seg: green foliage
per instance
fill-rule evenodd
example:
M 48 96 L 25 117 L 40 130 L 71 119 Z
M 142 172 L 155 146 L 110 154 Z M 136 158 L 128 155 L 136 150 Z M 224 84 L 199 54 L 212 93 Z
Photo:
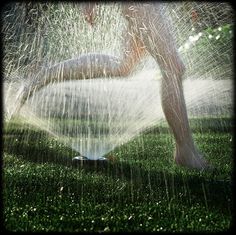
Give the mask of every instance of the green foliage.
M 187 66 L 191 69 L 191 67 L 197 68 L 196 67 L 200 68 L 198 72 L 194 76 L 200 76 L 204 75 L 206 77 L 210 76 L 217 79 L 217 78 L 221 79 L 232 78 L 233 54 L 232 46 L 233 34 L 233 24 L 227 24 L 221 26 L 217 28 L 208 28 L 197 35 L 200 35 L 198 39 L 191 45 L 189 49 L 188 49 L 183 52 L 183 56 L 186 61 Z
M 208 49 L 213 51 L 217 57 L 216 59 L 215 57 L 215 61 L 218 60 L 218 65 L 232 63 L 233 50 L 232 49 L 228 51 L 227 48 L 228 48 L 228 44 L 230 45 L 232 44 L 233 34 L 233 25 L 229 24 L 227 24 L 214 29 L 212 28 L 207 28 L 203 33 L 203 37 L 200 38 L 199 42 L 197 42 L 196 47 L 200 50 L 206 50 Z
M 218 44 L 220 46 L 221 44 L 225 44 L 228 40 L 232 40 L 233 38 L 233 25 L 231 24 L 228 24 L 224 25 L 214 29 L 212 28 L 207 28 L 205 31 L 205 36 L 209 38 L 210 34 L 211 35 L 210 39 L 212 40 L 214 44 Z M 206 41 L 206 38 L 205 39 Z

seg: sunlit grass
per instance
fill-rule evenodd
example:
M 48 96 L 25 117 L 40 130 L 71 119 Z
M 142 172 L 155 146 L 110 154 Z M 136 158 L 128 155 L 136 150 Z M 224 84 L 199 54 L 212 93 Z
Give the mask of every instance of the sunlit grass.
M 71 158 L 77 154 L 48 134 L 29 125 L 23 126 L 16 122 L 4 130 L 4 172 L 3 176 L 4 222 L 5 228 L 12 231 L 98 231 L 185 231 L 212 231 L 224 231 L 229 228 L 232 218 L 231 209 L 232 205 L 231 184 L 232 162 L 232 134 L 229 130 L 223 131 L 218 124 L 218 130 L 203 128 L 195 129 L 194 137 L 199 147 L 215 168 L 214 171 L 206 172 L 192 171 L 176 166 L 173 162 L 172 152 L 174 145 L 173 138 L 168 131 L 162 131 L 155 129 L 151 130 L 123 145 L 108 154 L 112 159 L 109 164 L 99 165 L 85 165 L 81 167 L 72 165 Z

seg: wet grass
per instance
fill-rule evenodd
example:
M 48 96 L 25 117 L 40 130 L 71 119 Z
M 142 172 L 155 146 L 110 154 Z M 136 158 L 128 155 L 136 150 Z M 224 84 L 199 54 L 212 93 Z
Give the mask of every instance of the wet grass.
M 232 184 L 231 176 L 233 164 L 232 159 L 232 134 L 229 127 L 224 129 L 224 125 L 218 125 L 223 119 L 215 119 L 211 122 L 207 118 L 208 126 L 204 119 L 190 121 L 203 124 L 194 127 L 194 137 L 200 149 L 204 152 L 206 157 L 214 166 L 216 170 L 207 172 L 191 171 L 174 165 L 172 155 L 174 144 L 173 139 L 169 132 L 159 128 L 155 128 L 117 148 L 109 154 L 110 162 L 106 164 L 73 165 L 71 159 L 76 153 L 46 133 L 29 125 L 23 125 L 19 122 L 15 121 L 5 126 L 4 133 L 3 180 L 4 218 L 5 229 L 12 231 L 60 231 L 69 232 L 136 231 L 142 232 L 149 231 L 188 232 L 197 232 L 201 231 L 210 232 L 224 231 L 230 228 L 232 217 Z M 226 118 L 223 123 L 231 121 Z

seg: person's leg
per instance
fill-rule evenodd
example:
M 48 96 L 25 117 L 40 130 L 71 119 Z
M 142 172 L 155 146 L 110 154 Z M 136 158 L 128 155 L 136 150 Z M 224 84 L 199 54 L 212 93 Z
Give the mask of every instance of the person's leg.
M 103 77 L 127 77 L 145 54 L 145 49 L 141 41 L 139 40 L 128 31 L 124 31 L 123 35 L 123 56 L 120 58 L 113 56 L 104 54 L 94 53 L 85 54 L 77 58 L 72 59 L 61 62 L 40 71 L 33 77 L 28 78 L 28 82 L 22 91 L 20 108 L 25 102 L 35 92 L 46 86 L 51 83 L 56 82 L 62 82 L 68 80 L 72 80 L 89 79 Z
M 159 4 L 140 4 L 133 7 L 129 7 L 128 9 L 132 9 L 129 15 L 129 10 L 127 10 L 126 15 L 130 16 L 129 21 L 132 22 L 137 34 L 142 40 L 147 50 L 156 60 L 161 70 L 162 75 L 161 84 L 161 95 L 162 107 L 167 121 L 174 135 L 176 144 L 175 156 L 174 157 L 177 164 L 193 168 L 203 169 L 207 166 L 206 162 L 198 151 L 194 143 L 190 129 L 188 119 L 182 84 L 182 78 L 185 68 L 176 48 L 173 36 L 171 34 L 167 20 L 162 14 Z
M 176 51 L 169 55 L 164 53 L 161 58 L 167 61 L 161 68 L 165 70 L 162 74 L 163 76 L 161 82 L 161 95 L 162 107 L 167 121 L 173 132 L 175 139 L 176 143 L 175 156 L 175 162 L 180 165 L 186 166 L 192 168 L 196 168 L 201 169 L 207 167 L 207 162 L 203 159 L 201 155 L 196 148 L 194 143 L 189 125 L 187 113 L 186 106 L 184 98 L 182 82 L 182 76 L 184 71 L 184 67 Z

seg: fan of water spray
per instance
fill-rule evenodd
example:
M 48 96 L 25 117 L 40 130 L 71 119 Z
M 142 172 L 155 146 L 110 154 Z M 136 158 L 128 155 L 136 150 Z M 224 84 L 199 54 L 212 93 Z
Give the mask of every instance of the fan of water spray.
M 160 86 L 159 82 L 160 74 L 158 66 L 151 57 L 146 57 L 128 78 L 112 78 L 108 77 L 91 80 L 70 81 L 50 84 L 33 95 L 22 108 L 19 114 L 24 117 L 26 121 L 45 129 L 82 154 L 92 159 L 99 158 L 119 145 L 128 141 L 142 131 L 159 123 L 164 118 L 160 102 L 159 92 Z M 109 54 L 119 57 L 122 51 L 121 41 L 123 29 L 127 26 L 119 11 L 119 4 L 101 4 L 96 24 L 93 29 L 85 23 L 81 10 L 80 4 L 69 3 L 51 4 L 36 4 L 16 3 L 7 6 L 4 13 L 4 71 L 5 79 L 4 83 L 5 115 L 7 121 L 17 107 L 17 102 L 22 93 L 24 84 L 43 68 L 64 60 L 93 52 Z M 166 16 L 173 22 L 173 33 L 179 45 L 179 50 L 187 68 L 184 84 L 185 97 L 188 110 L 190 116 L 230 116 L 232 108 L 232 86 L 231 82 L 232 72 L 232 8 L 226 4 L 219 6 L 207 3 L 165 3 L 164 7 Z

